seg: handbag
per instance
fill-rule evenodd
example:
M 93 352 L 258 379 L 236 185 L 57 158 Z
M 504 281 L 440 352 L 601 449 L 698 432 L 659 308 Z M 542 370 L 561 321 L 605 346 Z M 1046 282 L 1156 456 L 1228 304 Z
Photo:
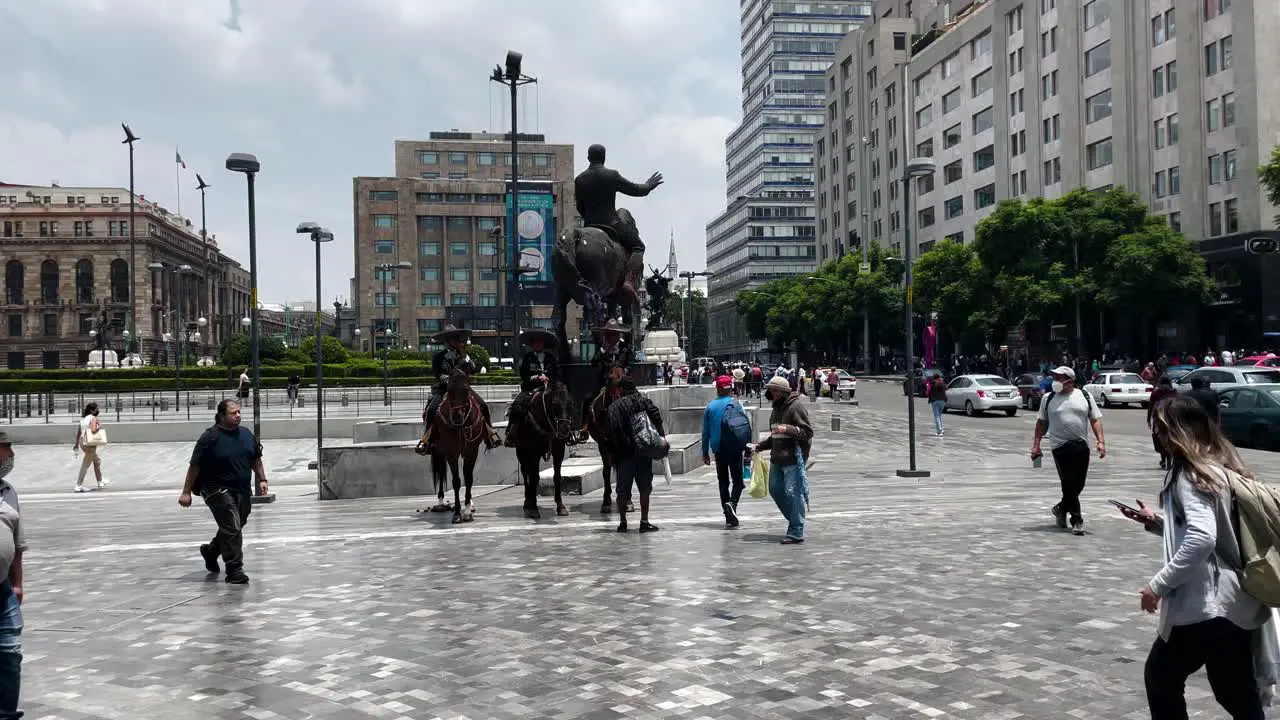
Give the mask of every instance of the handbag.
M 769 460 L 761 453 L 753 453 L 751 465 L 751 476 L 748 491 L 750 497 L 760 499 L 768 496 L 768 478 L 770 470 Z
M 100 426 L 96 432 L 89 432 L 86 437 L 82 439 L 81 443 L 82 447 L 99 447 L 108 445 L 108 438 L 105 428 Z
M 642 410 L 634 414 L 631 419 L 631 429 L 636 450 L 638 455 L 652 459 L 659 460 L 665 458 L 669 452 L 670 446 L 667 440 L 659 434 L 647 412 Z

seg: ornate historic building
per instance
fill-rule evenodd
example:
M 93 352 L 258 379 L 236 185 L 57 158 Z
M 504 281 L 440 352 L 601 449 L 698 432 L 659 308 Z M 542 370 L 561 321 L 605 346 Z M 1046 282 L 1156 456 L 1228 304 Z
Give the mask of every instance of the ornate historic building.
M 131 228 L 129 190 L 109 187 L 40 187 L 0 183 L 0 339 L 0 367 L 11 369 L 83 367 L 91 350 L 101 346 L 125 355 L 127 337 L 135 338 L 143 359 L 154 364 L 169 358 L 165 335 L 178 336 L 180 320 L 202 352 L 211 352 L 230 334 L 238 331 L 240 318 L 248 314 L 250 288 L 248 271 L 218 249 L 213 235 L 204 240 L 191 222 L 140 196 L 134 204 L 134 221 Z M 130 288 L 130 235 L 133 240 L 134 277 Z M 202 329 L 195 324 L 200 317 L 209 320 Z

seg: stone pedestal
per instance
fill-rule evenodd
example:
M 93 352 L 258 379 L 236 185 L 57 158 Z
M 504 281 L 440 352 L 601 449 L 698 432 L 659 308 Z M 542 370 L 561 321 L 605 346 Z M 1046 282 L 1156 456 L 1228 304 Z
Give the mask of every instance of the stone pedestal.
M 118 368 L 120 364 L 116 351 L 107 349 L 106 351 L 94 350 L 90 351 L 87 367 L 89 369 Z
M 642 350 L 645 361 L 658 363 L 671 362 L 679 362 L 681 355 L 681 349 L 679 345 L 679 338 L 676 332 L 670 329 L 656 329 L 646 332 L 642 342 Z

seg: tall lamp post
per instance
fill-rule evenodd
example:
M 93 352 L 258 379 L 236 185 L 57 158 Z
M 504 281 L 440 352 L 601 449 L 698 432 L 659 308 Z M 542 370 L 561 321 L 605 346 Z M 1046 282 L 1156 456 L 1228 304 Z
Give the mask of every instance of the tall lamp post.
M 509 244 L 507 249 L 508 263 L 517 265 L 516 275 L 506 279 L 512 292 L 509 302 L 513 309 L 513 320 L 511 334 L 511 347 L 519 348 L 521 289 L 518 265 L 520 251 L 518 229 L 519 205 L 518 179 L 519 175 L 518 138 L 518 88 L 523 85 L 537 83 L 537 79 L 521 74 L 522 53 L 508 50 L 504 66 L 495 66 L 489 80 L 509 87 L 510 97 L 511 125 L 510 139 L 511 145 L 511 208 L 508 228 Z M 513 355 L 512 365 L 515 369 L 515 360 Z
M 201 175 L 197 172 L 196 177 L 198 182 L 197 187 L 201 196 L 201 226 L 203 283 L 197 310 L 202 320 L 207 317 L 210 301 L 209 267 L 206 204 L 206 192 L 210 185 L 204 181 Z M 205 347 L 211 345 L 209 334 L 213 331 L 211 327 L 208 331 L 203 330 L 208 320 L 202 327 L 201 341 Z
M 687 288 L 685 297 L 682 303 L 682 328 L 684 332 L 683 344 L 687 358 L 692 357 L 692 349 L 689 344 L 691 333 L 689 328 L 688 315 L 691 308 L 691 294 L 693 277 L 711 277 L 713 273 L 706 271 L 685 271 L 679 273 L 679 277 L 687 279 Z
M 129 298 L 130 306 L 126 330 L 131 331 L 136 334 L 136 290 L 135 273 L 136 257 L 135 238 L 136 234 L 135 225 L 136 205 L 134 155 L 134 143 L 140 139 L 135 135 L 127 124 L 122 123 L 122 128 L 125 134 L 125 139 L 121 142 L 128 145 L 129 169 L 129 252 L 130 256 L 128 277 L 129 281 Z M 125 355 L 129 354 L 128 339 L 130 335 L 126 334 Z
M 914 363 L 912 264 L 912 254 L 910 234 L 910 197 L 912 180 L 919 177 L 930 176 L 936 172 L 936 162 L 930 157 L 917 157 L 907 162 L 903 179 L 903 231 L 905 300 L 904 305 L 904 314 L 906 374 L 908 426 L 909 468 L 896 470 L 899 477 L 912 478 L 930 477 L 930 471 L 917 469 L 916 452 L 915 419 L 915 392 L 911 382 Z
M 261 443 L 260 404 L 260 368 L 258 288 L 256 244 L 256 221 L 255 184 L 256 174 L 261 170 L 261 164 L 254 155 L 245 153 L 232 153 L 225 161 L 226 170 L 245 174 L 247 184 L 247 206 L 251 296 L 249 304 L 252 408 L 253 432 L 257 442 Z M 269 503 L 274 501 L 275 493 L 259 494 L 259 483 L 254 483 L 253 503 Z
M 863 357 L 864 363 L 863 374 L 872 374 L 870 348 L 870 329 L 869 304 L 864 304 L 863 311 Z M 868 213 L 864 210 L 861 215 L 863 231 L 860 241 L 862 254 L 862 261 L 859 269 L 860 273 L 865 272 L 870 272 L 870 264 L 868 256 L 868 242 L 866 226 L 868 221 Z
M 175 412 L 180 406 L 180 395 L 182 352 L 182 342 L 186 334 L 183 318 L 183 277 L 194 272 L 192 266 L 184 264 L 171 269 L 174 284 L 175 306 L 175 318 L 171 335 L 175 349 Z M 162 273 L 166 270 L 166 266 L 158 262 L 153 262 L 147 268 L 156 273 Z
M 323 441 L 323 357 L 320 316 L 321 298 L 321 247 L 324 242 L 331 242 L 334 238 L 333 233 L 315 223 L 305 222 L 298 225 L 296 229 L 297 234 L 308 234 L 315 247 L 316 307 L 314 322 L 315 355 L 316 371 L 316 407 L 317 469 L 322 473 L 320 462 L 320 451 Z M 340 305 L 335 302 L 335 313 Z
M 387 292 L 387 281 L 390 276 L 402 270 L 411 270 L 414 266 L 410 261 L 400 261 L 396 263 L 384 263 L 375 265 L 376 277 L 380 278 L 382 285 L 381 301 L 382 311 L 382 332 L 384 339 L 383 385 L 384 395 L 384 405 L 390 405 L 388 363 L 389 349 L 392 335 L 387 320 L 388 297 Z M 394 336 L 399 337 L 398 331 Z

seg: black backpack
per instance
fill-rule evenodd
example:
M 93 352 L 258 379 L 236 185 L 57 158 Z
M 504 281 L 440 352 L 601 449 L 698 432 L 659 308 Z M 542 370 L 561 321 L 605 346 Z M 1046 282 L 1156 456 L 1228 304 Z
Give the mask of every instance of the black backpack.
M 1045 433 L 1049 427 L 1049 419 L 1048 404 L 1052 398 L 1056 396 L 1056 392 L 1051 391 L 1042 398 L 1042 406 L 1045 407 Z M 1090 417 L 1094 409 L 1094 402 L 1090 394 L 1077 388 L 1078 391 L 1084 394 L 1088 408 L 1087 411 Z

